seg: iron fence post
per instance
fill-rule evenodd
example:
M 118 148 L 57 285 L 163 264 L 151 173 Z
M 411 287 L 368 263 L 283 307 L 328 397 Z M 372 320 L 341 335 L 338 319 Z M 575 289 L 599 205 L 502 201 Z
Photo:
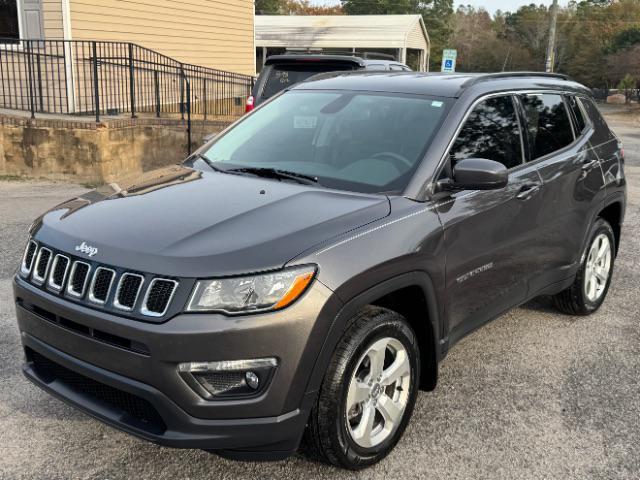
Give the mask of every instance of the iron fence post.
M 136 118 L 135 105 L 135 84 L 134 75 L 133 52 L 133 44 L 129 42 L 128 46 L 129 54 L 129 78 L 130 98 L 130 102 L 131 114 L 132 118 Z
M 30 105 L 31 118 L 34 119 L 35 117 L 35 105 L 33 87 L 32 57 L 31 50 L 31 40 L 25 40 L 27 49 L 27 63 L 28 85 L 28 90 Z
M 181 66 L 180 87 L 180 106 L 181 120 L 184 120 L 184 82 L 185 78 L 184 71 Z
M 203 77 L 203 109 L 204 119 L 206 122 L 207 118 L 207 81 L 206 77 Z
M 37 52 L 36 56 L 37 74 L 38 90 L 39 102 L 40 112 L 44 111 L 43 90 L 42 82 L 41 61 L 41 54 Z
M 156 107 L 156 116 L 160 118 L 160 112 L 161 108 L 160 101 L 159 80 L 159 74 L 157 70 L 154 70 L 154 79 Z
M 97 42 L 93 40 L 92 45 L 93 63 L 94 97 L 94 104 L 96 120 L 97 124 L 100 120 L 100 99 L 99 95 L 98 72 L 98 65 L 97 46 Z
M 191 95 L 190 82 L 183 73 L 184 78 L 186 85 L 186 94 L 187 100 L 186 98 L 187 121 L 187 152 L 189 156 L 191 153 L 191 138 L 192 134 L 191 127 L 192 127 L 191 120 Z

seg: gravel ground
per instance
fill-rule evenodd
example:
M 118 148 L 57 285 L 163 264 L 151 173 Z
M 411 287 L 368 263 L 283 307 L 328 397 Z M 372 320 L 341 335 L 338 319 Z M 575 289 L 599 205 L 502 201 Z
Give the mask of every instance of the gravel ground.
M 584 319 L 557 314 L 546 299 L 537 300 L 506 314 L 457 344 L 442 364 L 439 385 L 434 393 L 420 393 L 412 422 L 395 451 L 381 464 L 358 474 L 338 470 L 297 457 L 277 463 L 240 463 L 227 461 L 205 452 L 162 448 L 118 432 L 78 412 L 29 384 L 20 374 L 21 353 L 10 289 L 11 272 L 18 263 L 29 222 L 45 209 L 85 190 L 77 185 L 29 182 L 0 182 L 0 327 L 4 333 L 0 337 L 0 479 L 201 479 L 303 478 L 308 479 L 362 478 L 432 478 L 436 479 L 501 478 L 623 479 L 640 478 L 640 386 L 637 381 L 640 370 L 640 262 L 637 252 L 640 235 L 640 122 L 629 115 L 611 115 L 611 124 L 624 141 L 628 160 L 629 202 L 621 249 L 608 299 L 598 313 Z

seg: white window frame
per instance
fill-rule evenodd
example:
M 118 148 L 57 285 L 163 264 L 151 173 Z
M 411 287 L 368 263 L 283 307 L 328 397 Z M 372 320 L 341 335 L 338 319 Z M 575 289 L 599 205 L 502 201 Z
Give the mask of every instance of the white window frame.
M 18 19 L 18 39 L 22 38 L 23 27 L 22 22 L 22 0 L 16 0 L 16 7 Z M 18 41 L 17 43 L 4 43 L 0 41 L 0 49 L 5 50 L 23 50 L 24 46 L 22 41 Z

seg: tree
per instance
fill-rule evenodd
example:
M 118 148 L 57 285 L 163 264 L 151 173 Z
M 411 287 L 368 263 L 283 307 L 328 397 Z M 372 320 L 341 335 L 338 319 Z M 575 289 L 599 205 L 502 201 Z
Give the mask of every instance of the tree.
M 614 53 L 621 50 L 627 49 L 637 44 L 640 44 L 640 27 L 633 27 L 622 31 L 616 34 L 612 41 L 610 52 Z
M 283 0 L 255 0 L 255 11 L 257 15 L 275 15 L 281 13 L 281 9 L 283 5 Z
M 636 79 L 627 73 L 624 77 L 619 83 L 617 87 L 619 90 L 623 90 L 625 95 L 625 103 L 630 103 L 631 98 L 633 91 L 636 87 Z
M 341 4 L 333 5 L 328 4 L 320 5 L 312 4 L 309 0 L 283 0 L 283 9 L 287 15 L 343 15 L 344 13 Z

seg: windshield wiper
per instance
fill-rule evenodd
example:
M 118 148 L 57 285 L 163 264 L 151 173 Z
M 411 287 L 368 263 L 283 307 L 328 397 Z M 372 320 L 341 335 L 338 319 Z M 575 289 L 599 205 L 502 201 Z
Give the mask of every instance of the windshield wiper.
M 283 179 L 293 180 L 299 183 L 308 185 L 319 184 L 318 178 L 314 176 L 278 169 L 267 167 L 241 167 L 239 168 L 233 168 L 225 170 L 227 172 L 247 173 L 266 178 Z

